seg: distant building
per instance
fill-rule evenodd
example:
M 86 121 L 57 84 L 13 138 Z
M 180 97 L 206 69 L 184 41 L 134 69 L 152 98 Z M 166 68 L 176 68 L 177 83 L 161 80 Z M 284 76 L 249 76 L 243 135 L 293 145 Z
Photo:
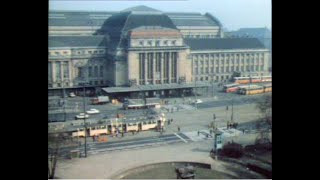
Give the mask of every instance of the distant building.
M 226 32 L 226 37 L 231 37 L 236 38 L 234 37 L 241 38 L 256 38 L 260 40 L 264 45 L 267 48 L 271 51 L 272 42 L 272 38 L 271 31 L 267 28 L 240 28 L 240 29 L 236 31 Z M 271 60 L 270 58 L 269 64 L 270 68 L 272 63 Z M 269 57 L 271 58 L 271 56 Z
M 172 96 L 186 94 L 191 94 L 195 87 L 207 87 L 207 82 L 213 81 L 217 82 L 229 80 L 235 70 L 246 76 L 253 75 L 265 75 L 269 74 L 267 66 L 270 52 L 257 38 L 225 38 L 221 23 L 211 14 L 167 12 L 163 12 L 144 6 L 138 6 L 118 12 L 89 12 L 49 11 L 49 38 L 48 87 L 49 95 L 60 95 L 63 89 L 76 92 L 82 90 L 81 82 L 88 82 L 87 89 L 94 91 L 101 89 L 106 93 L 116 97 L 122 96 L 138 97 L 140 92 L 144 92 L 147 97 L 162 96 Z
M 239 30 L 235 31 L 227 32 L 229 38 L 230 37 L 243 37 L 258 38 L 265 46 L 267 48 L 271 50 L 271 38 L 272 40 L 271 31 L 267 28 L 240 28 Z

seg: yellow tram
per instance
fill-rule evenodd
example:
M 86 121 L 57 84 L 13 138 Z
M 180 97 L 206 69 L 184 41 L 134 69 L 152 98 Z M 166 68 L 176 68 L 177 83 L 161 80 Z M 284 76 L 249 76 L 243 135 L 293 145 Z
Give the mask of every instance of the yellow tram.
M 87 133 L 87 136 L 95 136 L 113 134 L 120 133 L 125 132 L 123 133 L 131 132 L 144 131 L 154 129 L 160 129 L 164 127 L 165 119 L 164 115 L 159 115 L 161 116 L 144 117 L 125 119 L 127 118 L 119 118 L 109 119 L 108 123 L 100 124 L 99 123 L 91 124 L 87 125 L 86 129 Z M 72 133 L 72 137 L 84 137 L 85 135 L 85 131 L 84 126 L 71 126 L 73 127 L 69 128 L 69 132 L 71 131 Z

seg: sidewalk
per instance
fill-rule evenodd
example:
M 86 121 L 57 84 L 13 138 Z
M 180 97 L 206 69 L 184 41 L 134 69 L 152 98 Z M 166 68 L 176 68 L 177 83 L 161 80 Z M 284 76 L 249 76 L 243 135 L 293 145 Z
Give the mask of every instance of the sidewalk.
M 210 150 L 213 148 L 213 144 L 212 139 L 200 141 L 189 143 L 182 143 L 171 145 L 153 147 L 136 149 L 124 151 L 120 151 L 108 152 L 95 155 L 91 155 L 86 158 L 59 161 L 57 167 L 56 175 L 58 178 L 71 179 L 89 178 L 90 179 L 107 179 L 115 177 L 125 171 L 137 167 L 148 164 L 164 162 L 182 161 L 187 162 L 198 162 L 211 164 L 214 169 L 223 172 L 235 175 L 227 167 L 228 163 L 213 160 L 209 155 Z M 240 142 L 246 144 L 251 144 L 254 142 L 256 135 L 250 134 L 233 138 L 233 142 Z M 227 139 L 223 142 L 226 142 L 232 139 Z M 233 163 L 232 166 L 236 166 Z

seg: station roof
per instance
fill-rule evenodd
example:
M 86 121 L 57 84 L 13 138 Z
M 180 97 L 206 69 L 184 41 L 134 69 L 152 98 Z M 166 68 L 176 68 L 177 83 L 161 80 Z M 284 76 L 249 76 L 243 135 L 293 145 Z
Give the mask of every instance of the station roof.
M 106 47 L 107 43 L 103 35 L 97 35 L 95 36 L 49 36 L 48 40 L 49 42 L 49 48 L 52 47 L 92 47 L 90 46 L 97 47 Z
M 194 83 L 181 84 L 175 83 L 170 84 L 152 85 L 146 85 L 127 87 L 111 87 L 103 88 L 101 89 L 108 93 L 114 93 L 133 92 L 146 91 L 157 90 L 161 90 L 180 89 L 184 88 L 203 87 L 207 87 L 208 85 L 209 84 L 198 82 L 196 84 Z
M 141 15 L 145 17 L 151 15 L 158 15 L 169 16 L 170 21 L 172 21 L 175 26 L 215 26 L 220 25 L 218 21 L 214 18 L 212 18 L 206 15 L 202 15 L 201 13 L 191 12 L 165 12 L 145 6 L 137 6 L 129 8 L 120 11 L 63 11 L 59 11 L 53 10 L 49 11 L 49 26 L 89 26 L 87 27 L 94 26 L 102 26 L 110 18 L 114 15 L 119 14 L 128 13 L 132 15 Z M 138 22 L 142 20 L 140 16 L 136 19 L 134 18 L 132 19 Z M 154 20 L 155 23 L 159 23 L 158 19 L 162 17 L 158 16 Z

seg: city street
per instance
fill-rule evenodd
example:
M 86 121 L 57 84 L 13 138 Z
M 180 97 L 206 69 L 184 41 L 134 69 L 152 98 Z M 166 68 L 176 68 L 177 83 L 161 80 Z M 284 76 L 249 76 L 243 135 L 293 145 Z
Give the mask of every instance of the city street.
M 221 88 L 214 87 L 219 90 L 214 91 L 215 96 L 212 98 L 212 89 L 209 90 L 207 95 L 200 96 L 196 96 L 181 98 L 167 98 L 164 100 L 168 100 L 170 105 L 185 105 L 192 101 L 196 99 L 202 99 L 204 102 L 196 105 L 192 104 L 189 105 L 193 107 L 199 109 L 229 106 L 231 107 L 232 101 L 234 105 L 240 105 L 251 104 L 255 103 L 265 95 L 263 94 L 256 95 L 250 96 L 246 96 L 240 95 L 233 93 L 228 93 L 220 92 Z M 76 97 L 74 98 L 66 98 L 66 113 L 64 113 L 63 107 L 53 106 L 49 107 L 48 122 L 60 122 L 65 120 L 74 120 L 76 115 L 83 112 L 83 97 Z M 101 113 L 90 115 L 89 119 L 103 119 L 113 117 L 115 117 L 117 113 L 126 114 L 126 112 L 130 112 L 129 114 L 133 116 L 143 114 L 144 110 L 128 110 L 126 111 L 122 109 L 122 103 L 115 105 L 110 103 L 102 105 L 91 105 L 89 97 L 86 97 L 86 110 L 93 109 L 98 109 Z M 177 104 L 173 104 L 174 101 L 178 101 Z M 51 103 L 52 105 L 54 101 L 52 99 Z

